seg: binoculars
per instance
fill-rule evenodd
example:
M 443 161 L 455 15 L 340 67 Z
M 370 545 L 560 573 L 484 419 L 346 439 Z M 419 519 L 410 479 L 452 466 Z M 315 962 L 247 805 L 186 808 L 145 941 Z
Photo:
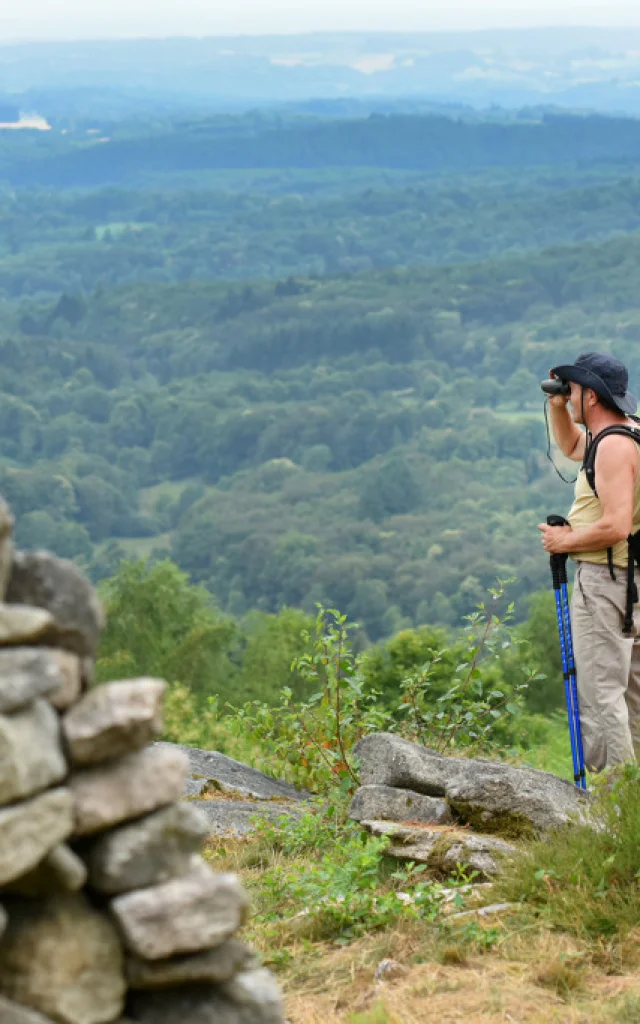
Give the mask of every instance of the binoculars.
M 568 396 L 570 393 L 570 383 L 559 378 L 551 378 L 541 382 L 541 388 L 544 393 L 551 396 Z

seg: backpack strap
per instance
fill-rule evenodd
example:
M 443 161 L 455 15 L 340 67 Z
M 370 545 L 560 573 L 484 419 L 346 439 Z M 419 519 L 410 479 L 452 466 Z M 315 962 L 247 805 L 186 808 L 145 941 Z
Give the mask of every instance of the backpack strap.
M 588 484 L 597 497 L 597 491 L 595 480 L 595 464 L 598 447 L 600 443 L 605 437 L 613 435 L 624 436 L 631 438 L 640 446 L 640 418 L 635 416 L 631 417 L 638 425 L 633 427 L 628 425 L 616 425 L 606 428 L 590 440 L 586 447 L 583 465 Z M 636 561 L 640 567 L 640 535 L 633 534 L 628 539 L 627 585 L 626 596 L 626 604 L 623 631 L 625 635 L 629 636 L 633 635 L 634 623 L 633 609 L 638 600 L 638 590 L 635 580 L 635 567 Z M 613 558 L 613 550 L 610 546 L 607 550 L 607 558 L 609 570 L 612 579 L 616 580 Z

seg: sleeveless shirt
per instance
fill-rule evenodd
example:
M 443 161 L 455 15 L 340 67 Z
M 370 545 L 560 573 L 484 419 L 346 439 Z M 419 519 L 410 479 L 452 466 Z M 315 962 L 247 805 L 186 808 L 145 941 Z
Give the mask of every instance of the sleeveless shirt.
M 581 469 L 576 480 L 574 501 L 567 518 L 573 529 L 580 529 L 594 524 L 602 517 L 603 511 L 601 503 L 589 485 L 584 468 Z M 570 556 L 577 560 L 606 565 L 608 563 L 607 548 L 599 551 L 574 552 Z M 628 558 L 628 548 L 627 541 L 625 538 L 613 547 L 613 561 L 615 566 L 626 569 Z M 634 487 L 633 533 L 640 531 L 640 474 Z

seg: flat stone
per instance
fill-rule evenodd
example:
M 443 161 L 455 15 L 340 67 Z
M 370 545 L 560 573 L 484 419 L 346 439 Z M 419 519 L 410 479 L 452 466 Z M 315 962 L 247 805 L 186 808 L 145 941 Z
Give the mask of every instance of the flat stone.
M 0 885 L 4 885 L 28 873 L 54 848 L 71 834 L 74 826 L 72 797 L 68 789 L 60 788 L 48 791 L 36 797 L 0 810 Z
M 0 996 L 0 1021 L 4 1024 L 53 1024 L 50 1018 L 46 1017 L 39 1013 Z
M 454 921 L 476 917 L 485 918 L 491 917 L 511 910 L 515 910 L 519 909 L 518 904 L 505 902 L 493 904 L 486 906 L 457 913 L 450 915 L 449 920 Z
M 80 770 L 71 775 L 69 785 L 75 801 L 76 817 L 76 836 L 96 834 L 120 823 L 140 817 L 177 800 L 182 793 L 187 767 L 186 757 L 177 749 L 157 749 L 152 747 L 126 756 L 118 760 Z
M 489 880 L 498 874 L 505 860 L 522 854 L 517 848 L 493 836 L 476 834 L 463 830 L 430 828 L 426 826 L 407 826 L 397 823 L 370 821 L 361 823 L 372 835 L 387 836 L 392 840 L 385 853 L 399 859 L 425 864 L 435 871 L 450 873 L 460 867 L 477 872 L 477 881 Z
M 228 874 L 217 874 L 199 858 L 193 858 L 189 872 L 181 877 L 163 884 L 116 897 L 111 904 L 112 913 L 119 926 L 127 950 L 144 959 L 156 960 L 180 954 L 196 952 L 215 947 L 233 935 L 244 923 L 248 906 L 247 896 L 236 876 Z
M 253 952 L 241 942 L 235 939 L 230 939 L 213 949 L 194 954 L 153 961 L 144 960 L 134 956 L 128 956 L 126 963 L 126 971 L 129 987 L 133 989 L 152 989 L 198 983 L 221 983 L 229 980 L 256 959 Z
M 33 870 L 10 884 L 9 891 L 33 898 L 53 895 L 63 892 L 77 892 L 83 888 L 87 880 L 87 870 L 84 863 L 71 848 L 64 844 L 60 844 L 50 851 Z
M 450 807 L 443 799 L 381 785 L 366 785 L 359 788 L 354 796 L 349 813 L 351 818 L 357 821 L 368 820 L 388 820 L 396 822 L 411 821 L 440 824 L 450 823 L 453 818 Z
M 141 749 L 163 731 L 162 706 L 167 684 L 160 679 L 142 678 L 99 685 L 87 693 L 63 718 L 63 732 L 72 762 L 81 766 L 94 764 Z
M 0 713 L 8 713 L 21 709 L 38 697 L 49 695 L 61 686 L 63 680 L 58 663 L 49 650 L 39 647 L 18 647 L 14 648 L 0 649 Z
M 263 967 L 239 974 L 234 980 L 220 986 L 210 986 L 202 985 L 170 989 L 154 992 L 133 992 L 131 998 L 131 1012 L 135 1020 L 143 1024 L 284 1024 L 285 1020 L 282 996 L 274 977 Z
M 61 559 L 44 551 L 14 553 L 11 575 L 6 594 L 6 603 L 34 606 L 50 612 L 55 622 L 53 646 L 58 646 L 71 651 L 81 656 L 96 657 L 101 630 L 105 623 L 104 609 L 95 591 L 89 582 L 71 561 Z
M 255 769 L 215 751 L 208 751 L 183 746 L 179 746 L 189 759 L 189 775 L 185 791 L 185 796 L 200 796 L 205 791 L 235 794 L 259 800 L 299 801 L 307 799 L 312 795 L 282 780 L 273 778 Z M 175 747 L 176 745 L 168 743 L 157 743 L 157 747 Z
M 0 991 L 7 997 L 49 1016 L 59 1024 L 104 1024 L 119 1017 L 124 1007 L 125 985 L 122 951 L 115 928 L 109 919 L 96 910 L 79 894 L 53 897 L 45 901 L 17 900 L 12 903 L 9 926 L 0 947 Z
M 55 631 L 55 625 L 53 617 L 50 613 L 43 609 L 17 604 L 0 604 L 0 645 L 7 646 L 32 643 L 40 641 L 45 642 L 47 638 L 52 638 Z
M 199 851 L 207 834 L 207 826 L 202 814 L 188 802 L 182 802 L 158 811 L 133 823 L 109 832 L 97 839 L 86 853 L 90 882 L 93 888 L 109 894 L 116 894 L 159 884 L 186 873 L 191 863 L 192 856 Z
M 271 822 L 275 822 L 284 817 L 289 819 L 299 817 L 303 811 L 300 806 L 263 801 L 243 800 L 214 800 L 190 800 L 190 804 L 198 809 L 207 822 L 207 835 L 234 836 L 246 836 L 255 832 L 258 820 L 265 819 Z
M 57 714 L 45 700 L 39 699 L 26 708 L 6 715 L 0 715 L 0 805 L 8 804 L 27 797 L 61 781 L 67 775 L 67 767 L 60 740 L 60 726 Z
M 48 694 L 48 700 L 58 711 L 63 712 L 73 705 L 79 699 L 83 686 L 82 663 L 80 658 L 71 652 L 60 649 L 51 649 L 49 653 L 55 658 L 60 676 L 60 685 L 52 692 Z
M 359 741 L 355 748 L 361 767 L 361 779 L 364 785 L 384 785 L 436 796 L 443 796 L 462 820 L 483 831 L 500 831 L 510 834 L 540 833 L 579 820 L 584 822 L 588 808 L 588 796 L 572 784 L 550 773 L 486 760 L 446 757 L 391 734 L 372 734 Z

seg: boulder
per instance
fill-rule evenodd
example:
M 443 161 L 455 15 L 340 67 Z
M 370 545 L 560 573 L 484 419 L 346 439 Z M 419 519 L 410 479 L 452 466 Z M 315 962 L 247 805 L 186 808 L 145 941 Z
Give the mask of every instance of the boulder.
M 185 791 L 186 796 L 201 796 L 205 791 L 236 794 L 258 800 L 300 801 L 309 798 L 311 794 L 297 789 L 291 784 L 279 779 L 275 779 L 255 769 L 215 751 L 208 751 L 182 746 L 180 748 L 189 759 L 189 775 Z M 157 747 L 176 747 L 169 743 L 157 743 Z
M 0 604 L 0 645 L 7 646 L 44 642 L 55 637 L 55 623 L 52 615 L 47 610 L 16 604 Z
M 23 900 L 12 902 L 9 926 L 0 945 L 0 992 L 9 998 L 47 1015 L 59 1024 L 103 1024 L 119 1017 L 124 1007 L 125 986 L 122 951 L 113 923 L 94 909 L 80 894 L 53 897 L 44 902 Z
M 303 808 L 299 805 L 285 804 L 268 801 L 244 800 L 213 800 L 191 800 L 191 805 L 197 808 L 206 822 L 208 835 L 235 836 L 246 836 L 255 831 L 257 821 L 261 819 L 276 822 L 283 817 L 292 818 L 300 816 Z
M 477 759 L 446 757 L 390 734 L 375 734 L 360 740 L 355 749 L 361 765 L 361 779 L 365 785 L 384 785 L 436 796 L 443 796 L 462 819 L 482 831 L 495 831 L 516 834 L 538 833 L 567 824 L 574 820 L 584 820 L 588 806 L 588 796 L 572 784 L 547 772 Z
M 5 715 L 0 715 L 0 806 L 25 798 L 61 781 L 68 772 L 60 741 L 60 726 L 57 714 L 45 700 L 39 699 L 27 708 Z
M 54 646 L 58 646 L 84 657 L 95 658 L 101 631 L 105 623 L 104 609 L 92 586 L 71 561 L 61 559 L 44 551 L 14 553 L 11 575 L 6 594 L 6 603 L 32 606 L 48 611 L 54 619 Z
M 53 1024 L 50 1018 L 46 1018 L 41 1014 L 26 1007 L 0 996 L 0 1021 L 4 1024 Z
M 68 789 L 60 788 L 49 791 L 29 800 L 0 810 L 0 885 L 4 885 L 30 872 L 54 848 L 71 834 L 74 826 L 72 797 Z
M 159 679 L 142 678 L 140 679 L 114 682 L 96 687 L 90 691 L 63 717 L 63 732 L 72 761 L 76 765 L 85 766 L 116 758 L 143 747 L 163 731 L 162 706 L 167 684 Z
M 91 887 L 107 894 L 117 894 L 162 883 L 187 872 L 193 855 L 199 851 L 207 834 L 206 822 L 198 810 L 189 803 L 182 802 L 155 812 L 146 817 L 101 836 L 91 846 L 86 854 Z
M 239 974 L 231 981 L 220 986 L 201 985 L 170 989 L 154 992 L 133 992 L 131 999 L 131 1013 L 134 1019 L 142 1024 L 217 1024 L 285 1024 L 283 1001 L 277 983 L 271 974 L 262 967 Z
M 235 875 L 216 874 L 202 859 L 195 857 L 187 874 L 163 884 L 116 897 L 111 904 L 112 913 L 119 927 L 128 951 L 146 960 L 156 960 L 186 953 L 197 952 L 214 947 L 232 936 L 244 922 L 248 905 L 246 895 Z
M 48 701 L 60 712 L 65 711 L 77 701 L 81 693 L 83 685 L 83 674 L 82 661 L 76 654 L 62 649 L 50 649 L 49 654 L 55 658 L 60 676 L 60 685 L 52 692 L 48 693 Z
M 18 879 L 9 886 L 9 891 L 33 898 L 48 896 L 64 892 L 77 892 L 83 888 L 87 880 L 87 871 L 84 863 L 71 848 L 63 843 L 53 848 L 33 870 Z
M 63 685 L 63 677 L 55 653 L 43 647 L 18 647 L 14 648 L 0 649 L 0 714 L 9 713 L 23 708 L 36 699 L 45 695 L 49 696 Z
M 173 957 L 156 961 L 148 961 L 132 955 L 127 958 L 126 969 L 128 983 L 131 989 L 153 989 L 181 985 L 201 983 L 221 983 L 227 981 L 255 961 L 254 955 L 248 947 L 236 939 L 230 939 L 213 949 L 190 955 Z
M 356 791 L 350 807 L 350 817 L 356 821 L 369 820 L 387 820 L 397 822 L 419 822 L 441 824 L 451 823 L 453 817 L 449 805 L 443 799 L 381 785 L 365 785 Z
M 498 874 L 505 859 L 520 855 L 517 848 L 493 836 L 475 834 L 462 829 L 429 827 L 379 821 L 363 821 L 362 825 L 373 835 L 390 837 L 391 842 L 385 852 L 396 858 L 428 865 L 432 870 L 449 874 L 459 867 L 476 872 L 478 881 L 491 879 Z
M 76 836 L 96 834 L 120 823 L 140 817 L 177 800 L 183 791 L 188 762 L 180 750 L 147 748 L 114 761 L 80 770 L 70 776 L 69 785 L 75 801 L 76 817 Z

